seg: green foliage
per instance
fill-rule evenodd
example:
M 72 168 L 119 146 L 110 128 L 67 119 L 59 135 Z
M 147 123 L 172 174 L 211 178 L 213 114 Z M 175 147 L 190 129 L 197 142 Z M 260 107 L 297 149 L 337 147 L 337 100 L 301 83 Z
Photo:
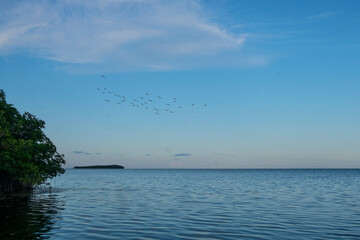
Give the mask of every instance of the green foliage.
M 46 179 L 55 177 L 60 174 L 65 172 L 61 165 L 65 164 L 64 156 L 58 153 L 55 146 L 42 130 L 45 126 L 45 122 L 37 118 L 33 115 L 29 113 L 20 114 L 18 110 L 6 102 L 6 96 L 3 90 L 0 90 L 0 174 L 3 180 L 6 175 L 10 182 L 19 184 L 24 188 L 28 188 L 38 184 L 44 183 Z M 0 185 L 0 190 L 2 189 Z

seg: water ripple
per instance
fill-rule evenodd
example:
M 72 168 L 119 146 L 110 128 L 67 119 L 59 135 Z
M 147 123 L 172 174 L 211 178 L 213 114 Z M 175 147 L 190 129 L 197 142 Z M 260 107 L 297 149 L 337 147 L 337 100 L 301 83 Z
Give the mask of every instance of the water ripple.
M 53 180 L 51 191 L 40 191 L 28 196 L 13 196 L 0 199 L 1 222 L 0 229 L 0 239 L 24 238 L 31 239 L 184 239 L 360 239 L 360 170 L 120 170 L 69 170 L 65 175 Z

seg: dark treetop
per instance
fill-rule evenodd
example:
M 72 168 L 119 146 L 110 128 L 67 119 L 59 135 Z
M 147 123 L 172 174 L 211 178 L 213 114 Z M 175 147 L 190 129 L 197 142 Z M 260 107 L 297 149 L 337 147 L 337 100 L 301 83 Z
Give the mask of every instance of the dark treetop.
M 0 192 L 7 192 L 20 191 L 26 189 L 31 189 L 35 185 L 44 183 L 46 179 L 54 177 L 65 172 L 61 165 L 65 164 L 64 155 L 58 153 L 55 146 L 49 138 L 44 133 L 42 129 L 45 127 L 45 122 L 37 118 L 33 115 L 27 112 L 20 114 L 18 110 L 13 105 L 6 102 L 6 96 L 3 90 L 0 90 Z

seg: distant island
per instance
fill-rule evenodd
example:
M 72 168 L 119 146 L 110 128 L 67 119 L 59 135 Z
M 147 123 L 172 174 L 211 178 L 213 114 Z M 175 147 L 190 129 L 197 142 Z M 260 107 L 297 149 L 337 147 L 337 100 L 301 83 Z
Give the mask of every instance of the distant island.
M 91 166 L 76 166 L 73 168 L 78 169 L 124 169 L 124 167 L 120 165 L 93 165 Z

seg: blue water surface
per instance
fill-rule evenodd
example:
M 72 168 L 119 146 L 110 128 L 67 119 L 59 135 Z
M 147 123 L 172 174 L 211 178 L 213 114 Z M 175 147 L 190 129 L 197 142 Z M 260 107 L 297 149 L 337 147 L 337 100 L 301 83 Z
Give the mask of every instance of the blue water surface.
M 167 170 L 71 169 L 61 176 L 51 181 L 52 189 L 41 189 L 28 196 L 13 196 L 0 199 L 0 211 L 1 218 L 0 239 L 185 239 L 360 239 L 360 170 Z

